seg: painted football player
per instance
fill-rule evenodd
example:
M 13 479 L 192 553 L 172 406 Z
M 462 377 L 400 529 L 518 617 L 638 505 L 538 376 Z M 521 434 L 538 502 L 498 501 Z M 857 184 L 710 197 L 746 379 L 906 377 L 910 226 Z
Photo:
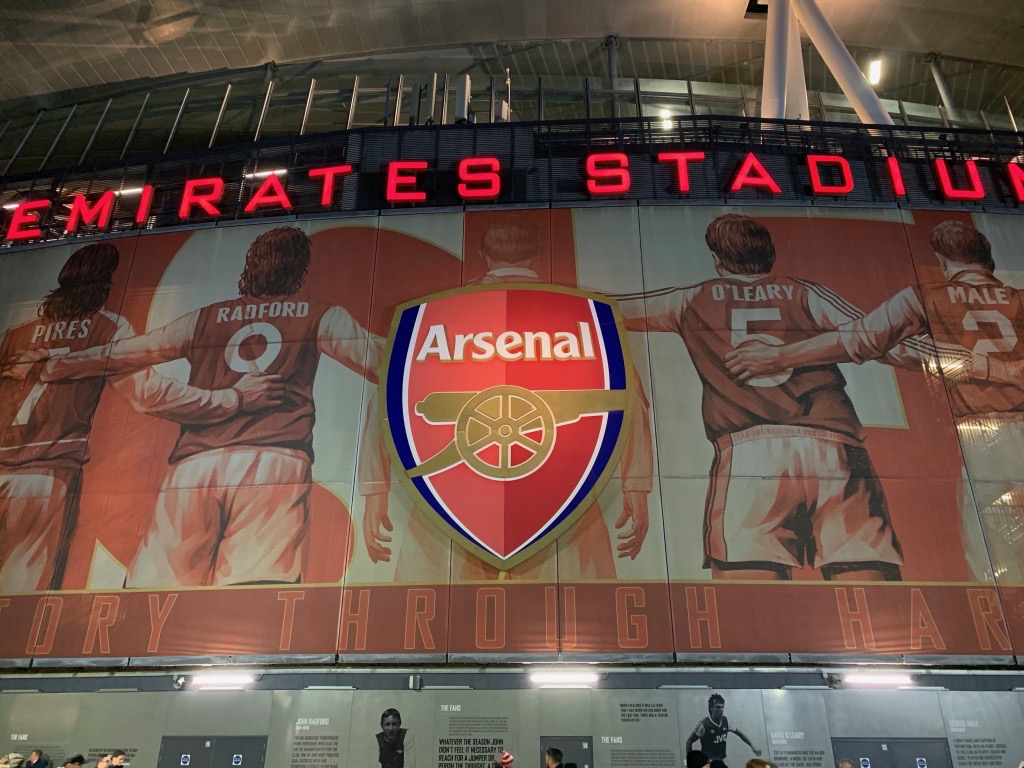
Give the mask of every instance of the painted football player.
M 728 368 L 742 382 L 782 368 L 847 361 L 861 362 L 877 359 L 912 335 L 930 332 L 939 351 L 931 372 L 942 373 L 961 443 L 969 481 L 989 525 L 989 548 L 995 565 L 1009 581 L 1024 581 L 1024 540 L 1021 536 L 1024 508 L 1013 496 L 1024 477 L 1019 460 L 1024 447 L 1024 346 L 1017 337 L 1024 329 L 1024 293 L 996 278 L 990 243 L 982 232 L 963 222 L 945 221 L 930 232 L 930 244 L 947 281 L 906 288 L 863 317 L 855 319 L 830 332 L 783 346 L 770 346 L 754 342 L 742 345 L 728 355 Z M 974 510 L 971 498 L 964 498 L 961 508 L 965 539 L 970 542 Z M 987 569 L 982 549 L 968 545 L 976 578 L 984 579 Z
M 617 297 L 629 330 L 679 334 L 703 385 L 702 410 L 706 436 L 716 449 L 705 506 L 704 565 L 717 578 L 791 579 L 793 568 L 816 567 L 825 579 L 899 580 L 902 555 L 881 485 L 864 445 L 865 434 L 837 365 L 795 366 L 772 375 L 740 381 L 725 366 L 728 353 L 748 338 L 760 338 L 778 344 L 810 337 L 861 316 L 858 310 L 825 286 L 806 280 L 774 275 L 775 248 L 768 229 L 753 218 L 729 213 L 712 221 L 704 234 L 719 277 L 697 284 Z M 914 338 L 890 353 L 886 362 L 917 367 L 928 354 L 929 344 Z
M 288 395 L 279 406 L 256 414 L 240 414 L 212 425 L 185 424 L 169 458 L 170 469 L 159 492 L 156 510 L 125 582 L 131 587 L 213 586 L 260 583 L 288 583 L 300 581 L 308 549 L 309 501 L 312 485 L 313 382 L 322 353 L 376 383 L 382 345 L 342 307 L 329 305 L 300 293 L 310 265 L 311 245 L 307 234 L 295 227 L 278 227 L 258 236 L 249 249 L 238 285 L 240 297 L 210 304 L 146 334 L 78 352 L 50 357 L 38 375 L 45 382 L 131 372 L 145 366 L 185 358 L 191 365 L 189 383 L 198 387 L 231 387 L 249 372 L 277 376 L 285 383 Z
M 59 589 L 67 550 L 76 524 L 79 490 L 84 465 L 89 461 L 89 438 L 95 413 L 105 381 L 140 412 L 191 425 L 210 425 L 280 401 L 283 388 L 271 377 L 244 376 L 224 387 L 193 388 L 147 368 L 133 375 L 104 378 L 102 369 L 93 376 L 65 382 L 46 382 L 0 378 L 0 521 L 0 593 Z M 75 250 L 59 272 L 57 285 L 38 306 L 38 317 L 7 330 L 0 342 L 0 360 L 7 362 L 20 358 L 38 359 L 65 352 L 75 352 L 135 336 L 129 321 L 106 308 L 119 258 L 118 249 L 111 243 L 95 243 Z

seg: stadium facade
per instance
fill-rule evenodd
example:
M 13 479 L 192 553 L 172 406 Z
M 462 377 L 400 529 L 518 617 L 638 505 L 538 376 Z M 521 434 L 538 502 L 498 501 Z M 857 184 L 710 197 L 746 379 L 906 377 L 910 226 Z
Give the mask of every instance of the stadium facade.
M 103 756 L 120 747 L 135 766 L 491 766 L 505 750 L 525 765 L 554 747 L 576 766 L 679 766 L 690 747 L 733 767 L 759 754 L 779 766 L 1016 766 L 1024 757 L 1024 346 L 1024 159 L 1015 114 L 1024 114 L 1024 66 L 1008 32 L 1022 12 L 1006 2 L 973 16 L 933 7 L 929 24 L 910 3 L 848 5 L 830 0 L 638 5 L 628 16 L 609 3 L 365 3 L 360 11 L 262 2 L 260 19 L 206 3 L 179 1 L 0 12 L 10 33 L 0 55 L 32 66 L 0 87 L 0 332 L 0 666 L 0 753 Z

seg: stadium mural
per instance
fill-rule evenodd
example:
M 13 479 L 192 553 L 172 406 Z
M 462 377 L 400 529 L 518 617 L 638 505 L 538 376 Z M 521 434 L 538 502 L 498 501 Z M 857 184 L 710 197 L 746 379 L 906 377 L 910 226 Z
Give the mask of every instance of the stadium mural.
M 1009 658 L 1024 645 L 1024 401 L 1021 219 L 1011 215 L 859 209 L 643 206 L 388 215 L 240 225 L 130 236 L 12 251 L 0 258 L 0 508 L 1 657 L 17 660 L 288 656 L 357 659 L 572 658 L 839 654 Z

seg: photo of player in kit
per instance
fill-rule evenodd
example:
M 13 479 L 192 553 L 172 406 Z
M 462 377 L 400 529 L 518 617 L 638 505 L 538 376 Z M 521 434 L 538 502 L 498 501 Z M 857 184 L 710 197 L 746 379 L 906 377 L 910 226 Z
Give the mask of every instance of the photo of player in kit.
M 185 423 L 169 458 L 169 471 L 160 488 L 155 510 L 139 550 L 128 571 L 126 586 L 147 588 L 297 582 L 301 577 L 308 548 L 309 504 L 312 482 L 313 383 L 322 353 L 376 384 L 382 345 L 343 308 L 318 301 L 301 293 L 312 255 L 309 237 L 297 227 L 278 227 L 258 236 L 249 248 L 238 284 L 239 297 L 213 303 L 142 335 L 78 344 L 71 349 L 45 349 L 45 360 L 39 354 L 17 356 L 4 375 L 37 379 L 40 384 L 94 380 L 98 376 L 127 374 L 155 364 L 184 358 L 190 365 L 189 386 L 206 389 L 231 389 L 247 378 L 259 378 L 270 392 L 258 413 L 236 412 L 211 424 Z
M 280 395 L 274 382 L 246 374 L 229 382 L 209 382 L 193 387 L 145 368 L 134 375 L 103 377 L 104 371 L 68 382 L 46 382 L 30 377 L 20 380 L 0 377 L 0 525 L 0 593 L 21 592 L 60 588 L 69 540 L 75 528 L 83 467 L 89 460 L 89 434 L 105 382 L 138 411 L 200 429 L 225 422 L 274 404 Z M 60 269 L 56 286 L 38 306 L 38 317 L 6 330 L 0 342 L 0 360 L 5 368 L 19 360 L 39 360 L 133 338 L 135 331 L 126 319 L 106 308 L 121 255 L 112 243 L 96 243 L 77 249 Z
M 751 749 L 755 756 L 760 756 L 761 752 L 739 728 L 731 726 L 728 718 L 725 714 L 725 700 L 722 695 L 715 693 L 708 698 L 708 716 L 701 719 L 687 739 L 684 752 L 690 753 L 695 743 L 700 741 L 700 749 L 708 758 L 712 767 L 717 768 L 716 761 L 721 765 L 726 760 L 727 738 L 730 732 L 735 734 Z
M 704 565 L 717 578 L 791 579 L 793 568 L 817 568 L 824 579 L 899 580 L 902 552 L 881 485 L 864 444 L 865 431 L 846 389 L 846 382 L 836 365 L 790 365 L 767 375 L 739 380 L 727 366 L 728 354 L 746 340 L 761 339 L 767 345 L 802 340 L 860 318 L 863 313 L 825 285 L 772 273 L 777 252 L 766 225 L 744 215 L 726 214 L 710 222 L 704 237 L 719 277 L 693 285 L 615 296 L 630 331 L 679 334 L 702 383 L 702 414 L 706 436 L 715 450 L 705 508 Z M 910 337 L 887 352 L 884 363 L 919 369 L 935 352 L 929 341 Z
M 401 713 L 396 709 L 388 708 L 382 714 L 380 720 L 381 731 L 375 735 L 377 749 L 378 761 L 381 768 L 415 768 L 414 738 L 407 728 L 402 727 Z
M 1024 346 L 1017 337 L 1024 329 L 1024 291 L 1004 283 L 993 274 L 996 267 L 988 238 L 975 227 L 954 220 L 937 224 L 930 234 L 930 244 L 946 281 L 905 288 L 868 314 L 823 334 L 782 346 L 770 346 L 752 339 L 727 355 L 727 367 L 734 376 L 745 382 L 791 367 L 850 361 L 859 363 L 878 358 L 914 334 L 930 333 L 937 348 L 938 359 L 926 370 L 944 381 L 960 441 L 969 485 L 986 522 L 988 550 L 998 575 L 1016 584 L 1024 580 L 1024 508 L 1014 493 L 1024 480 L 1019 460 L 1024 447 Z M 966 529 L 975 513 L 971 498 L 962 500 L 961 519 Z M 972 562 L 976 578 L 983 579 L 987 564 Z

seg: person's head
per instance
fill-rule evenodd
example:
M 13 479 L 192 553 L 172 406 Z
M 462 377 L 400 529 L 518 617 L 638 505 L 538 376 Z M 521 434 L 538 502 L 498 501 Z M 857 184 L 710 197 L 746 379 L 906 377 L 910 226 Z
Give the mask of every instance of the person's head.
M 309 237 L 298 227 L 279 227 L 260 235 L 250 246 L 247 253 L 245 266 L 239 280 L 238 288 L 241 296 L 258 298 L 290 295 L 301 288 L 307 275 L 311 259 L 311 245 Z
M 39 750 L 32 750 L 30 754 L 30 761 L 35 762 L 42 758 L 42 752 Z
M 45 297 L 39 308 L 38 315 L 49 320 L 69 320 L 96 312 L 104 306 L 112 286 L 113 276 L 119 262 L 119 253 L 115 246 L 109 243 L 101 242 L 85 246 L 75 251 L 63 266 L 58 275 L 58 286 Z
M 713 693 L 708 700 L 708 710 L 709 714 L 712 718 L 717 720 L 724 714 L 725 704 L 725 700 L 723 696 L 717 693 Z
M 855 768 L 853 761 L 848 759 L 840 759 L 837 764 L 837 768 Z
M 111 764 L 114 766 L 121 766 L 124 764 L 126 757 L 126 753 L 122 750 L 115 750 L 111 755 Z
M 699 750 L 693 750 L 688 752 L 685 759 L 686 768 L 707 768 L 709 761 L 705 753 Z
M 502 750 L 494 762 L 494 768 L 510 768 L 514 763 L 514 756 L 506 750 Z
M 399 710 L 392 708 L 388 708 L 382 714 L 380 720 L 381 729 L 385 740 L 389 742 L 393 741 L 398 737 L 401 726 L 401 716 Z
M 750 217 L 738 214 L 725 214 L 714 219 L 706 230 L 705 239 L 707 245 L 714 257 L 716 270 L 722 275 L 727 273 L 747 275 L 759 275 L 769 273 L 774 265 L 776 254 L 771 236 L 764 224 Z
M 746 768 L 772 768 L 770 762 L 761 758 L 755 757 L 748 760 L 746 764 Z
M 545 750 L 545 765 L 549 768 L 554 768 L 562 763 L 563 754 L 561 750 L 555 747 L 550 747 Z
M 543 244 L 539 229 L 535 224 L 519 216 L 511 215 L 500 219 L 486 226 L 480 240 L 480 251 L 485 264 L 489 270 L 505 267 L 516 267 L 534 269 L 542 256 Z
M 96 768 L 111 768 L 112 764 L 112 755 L 106 755 L 97 759 Z
M 84 756 L 80 754 L 76 754 L 68 758 L 65 762 L 65 766 L 84 766 L 85 762 L 86 762 Z
M 943 221 L 930 232 L 930 242 L 942 269 L 949 275 L 948 261 L 960 265 L 969 265 L 992 271 L 996 268 L 991 252 L 991 246 L 986 236 L 974 227 L 960 221 Z

